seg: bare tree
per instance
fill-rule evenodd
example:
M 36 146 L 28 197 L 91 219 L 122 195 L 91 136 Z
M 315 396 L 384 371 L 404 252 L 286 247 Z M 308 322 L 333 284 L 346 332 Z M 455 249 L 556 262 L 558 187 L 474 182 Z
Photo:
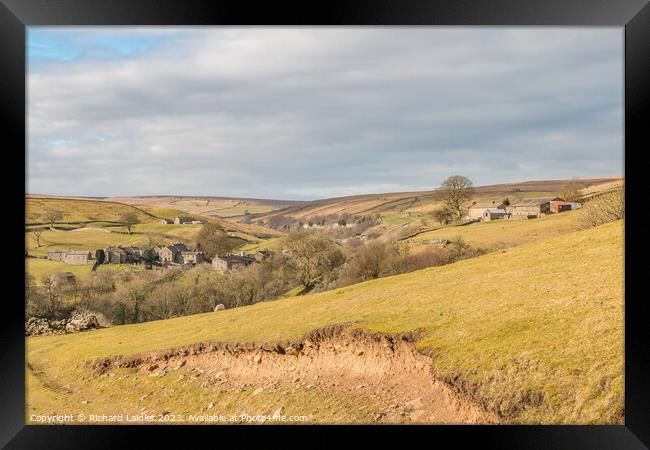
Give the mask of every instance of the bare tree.
M 459 175 L 454 175 L 443 181 L 440 188 L 440 192 L 442 196 L 443 208 L 448 211 L 452 219 L 458 221 L 462 219 L 466 212 L 468 202 L 470 201 L 474 194 L 473 184 L 471 180 L 467 177 Z
M 589 201 L 582 210 L 582 218 L 581 222 L 584 227 L 592 227 L 624 218 L 625 214 L 624 191 L 622 188 L 621 190 L 605 194 L 601 196 Z
M 43 233 L 43 230 L 33 230 L 31 233 L 32 237 L 36 243 L 36 248 L 38 248 L 41 246 L 40 241 L 41 237 Z
M 56 221 L 60 221 L 63 217 L 63 213 L 61 211 L 53 209 L 47 209 L 45 212 L 45 216 L 48 221 L 50 224 L 50 228 L 53 228 Z
M 580 184 L 576 181 L 570 181 L 560 190 L 559 196 L 563 199 L 568 202 L 574 202 L 578 201 L 581 197 Z
M 152 250 L 164 244 L 164 240 L 162 236 L 154 233 L 148 233 L 145 240 L 140 243 L 141 247 L 145 250 Z
M 41 282 L 47 303 L 45 307 L 48 318 L 56 318 L 60 315 L 61 297 L 61 288 L 57 283 L 54 276 L 46 275 L 41 276 Z
M 127 229 L 129 235 L 131 233 L 133 225 L 140 223 L 140 221 L 136 213 L 132 211 L 128 211 L 123 213 L 120 215 L 120 222 L 123 222 Z

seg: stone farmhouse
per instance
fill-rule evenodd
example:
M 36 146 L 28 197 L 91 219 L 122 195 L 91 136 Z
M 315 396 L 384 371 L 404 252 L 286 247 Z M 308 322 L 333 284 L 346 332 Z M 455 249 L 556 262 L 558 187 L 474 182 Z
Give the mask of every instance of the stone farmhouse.
M 538 199 L 511 205 L 506 207 L 506 211 L 512 215 L 511 218 L 535 218 L 539 217 L 543 214 L 555 214 L 580 208 L 582 205 L 577 202 L 568 202 L 559 197 L 554 197 L 556 198 Z
M 202 222 L 190 216 L 177 216 L 174 220 L 174 224 L 201 224 Z
M 119 264 L 126 263 L 126 253 L 123 248 L 117 247 L 109 247 L 104 250 L 105 257 L 104 262 L 108 264 Z
M 494 202 L 490 204 L 475 204 L 470 207 L 468 211 L 468 218 L 471 220 L 485 220 L 484 215 L 487 209 L 494 209 L 505 210 L 506 205 L 502 203 L 498 205 Z
M 162 224 L 171 224 L 175 222 L 170 219 L 166 219 L 165 218 L 161 219 L 159 223 Z
M 526 219 L 537 218 L 544 214 L 553 214 L 580 208 L 582 204 L 575 202 L 566 202 L 562 198 L 556 197 L 554 198 L 546 198 L 524 201 L 509 205 L 501 204 L 497 206 L 493 204 L 473 205 L 468 209 L 468 219 L 485 221 L 501 219 Z
M 181 264 L 183 263 L 182 252 L 188 252 L 189 250 L 185 244 L 181 243 L 173 243 L 175 244 L 155 248 L 154 251 L 158 256 L 161 262 L 166 263 L 176 263 Z
M 537 218 L 544 214 L 550 213 L 550 207 L 549 203 L 551 199 L 539 199 L 537 200 L 530 200 L 506 206 L 506 212 L 510 214 L 510 219 L 524 219 Z
M 53 261 L 63 261 L 63 259 L 68 250 L 62 250 L 56 249 L 54 250 L 48 250 L 47 255 L 47 259 Z
M 242 251 L 239 255 L 235 255 L 217 256 L 213 258 L 212 263 L 213 270 L 215 270 L 221 273 L 232 270 L 245 267 L 251 264 L 256 261 L 255 257 L 248 255 Z
M 199 251 L 182 251 L 181 254 L 182 264 L 198 264 L 204 262 L 205 258 L 203 253 Z
M 508 214 L 505 209 L 495 208 L 488 208 L 484 210 L 482 218 L 483 221 L 487 221 L 506 218 L 507 214 Z
M 110 264 L 139 263 L 142 257 L 142 250 L 137 247 L 124 247 L 118 246 L 116 247 L 109 247 L 104 249 L 105 257 L 105 263 Z
M 83 250 L 67 250 L 49 250 L 47 257 L 48 260 L 65 262 L 63 263 L 74 265 L 81 265 L 94 263 L 94 259 L 91 252 Z

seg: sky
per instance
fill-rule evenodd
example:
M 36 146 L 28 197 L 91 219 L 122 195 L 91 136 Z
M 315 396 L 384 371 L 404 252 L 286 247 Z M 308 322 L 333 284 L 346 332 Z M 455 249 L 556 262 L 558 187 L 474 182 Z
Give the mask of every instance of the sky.
M 201 195 L 304 200 L 359 194 L 435 189 L 448 175 L 466 175 L 477 185 L 533 180 L 623 175 L 623 28 L 499 27 L 29 27 L 27 51 L 28 120 L 27 185 L 28 193 L 106 197 L 120 195 Z

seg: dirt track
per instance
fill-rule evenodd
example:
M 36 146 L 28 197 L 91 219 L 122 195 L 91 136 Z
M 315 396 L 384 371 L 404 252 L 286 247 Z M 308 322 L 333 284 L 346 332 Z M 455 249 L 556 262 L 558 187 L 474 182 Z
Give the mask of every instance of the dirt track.
M 312 332 L 299 341 L 276 344 L 229 344 L 225 343 L 201 344 L 171 350 L 104 359 L 92 364 L 101 372 L 106 372 L 115 367 L 137 367 L 140 371 L 153 374 L 174 371 L 181 367 L 185 370 L 190 369 L 206 388 L 215 385 L 228 388 L 255 387 L 260 390 L 288 387 L 310 389 L 345 391 L 366 396 L 380 404 L 379 411 L 374 417 L 374 423 L 408 422 L 413 423 L 499 423 L 499 418 L 455 393 L 445 384 L 434 379 L 431 373 L 431 358 L 415 350 L 414 335 L 387 336 L 362 332 L 345 326 L 334 326 Z

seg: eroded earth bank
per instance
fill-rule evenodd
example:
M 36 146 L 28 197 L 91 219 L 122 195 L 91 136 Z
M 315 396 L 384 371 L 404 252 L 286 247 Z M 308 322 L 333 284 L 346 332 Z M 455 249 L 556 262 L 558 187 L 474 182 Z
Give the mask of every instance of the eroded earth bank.
M 231 392 L 244 393 L 257 398 L 266 414 L 282 414 L 283 409 L 279 400 L 285 394 L 300 401 L 300 394 L 310 392 L 332 402 L 323 402 L 322 411 L 312 405 L 304 408 L 308 416 L 307 423 L 350 422 L 367 423 L 498 423 L 499 418 L 436 379 L 431 372 L 432 358 L 415 350 L 416 333 L 390 336 L 365 332 L 341 324 L 313 331 L 297 341 L 269 344 L 206 343 L 168 350 L 100 359 L 89 363 L 90 368 L 100 377 L 114 376 L 116 372 L 127 370 L 139 377 L 168 377 L 179 383 L 191 382 L 208 391 L 214 391 L 215 401 L 200 407 L 207 411 L 220 409 L 219 399 Z M 338 414 L 336 408 L 356 408 L 355 414 Z M 142 397 L 164 395 L 159 392 L 152 392 Z

